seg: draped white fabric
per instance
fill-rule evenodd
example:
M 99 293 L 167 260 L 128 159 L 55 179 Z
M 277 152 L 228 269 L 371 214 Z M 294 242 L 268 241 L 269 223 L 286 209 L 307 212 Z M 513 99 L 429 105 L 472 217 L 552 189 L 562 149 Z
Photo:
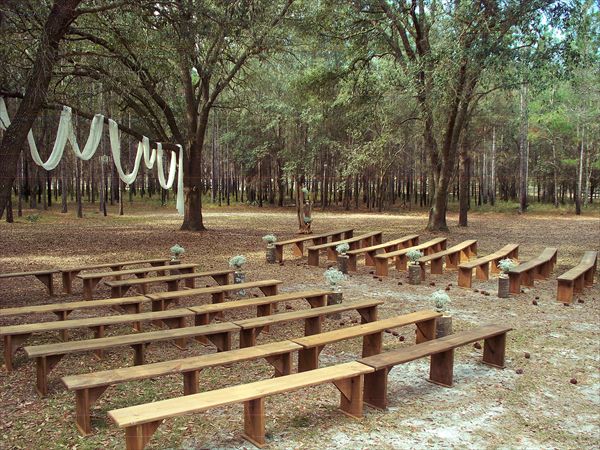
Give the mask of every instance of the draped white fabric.
M 144 135 L 138 146 L 133 169 L 128 175 L 124 173 L 121 163 L 120 135 L 117 123 L 109 118 L 109 139 L 114 163 L 121 180 L 128 185 L 134 182 L 138 174 L 142 157 L 147 168 L 151 170 L 156 162 L 159 182 L 164 189 L 170 189 L 173 185 L 178 165 L 179 167 L 178 173 L 176 206 L 179 213 L 184 215 L 183 174 L 183 149 L 179 144 L 179 162 L 176 154 L 172 150 L 170 160 L 168 177 L 165 181 L 163 165 L 163 153 L 162 144 L 158 143 L 156 149 L 151 149 L 149 139 Z M 56 137 L 51 154 L 46 162 L 42 162 L 31 129 L 27 137 L 33 161 L 47 170 L 54 170 L 62 158 L 67 141 L 69 142 L 75 155 L 82 160 L 90 160 L 95 153 L 101 140 L 104 121 L 104 116 L 100 114 L 95 115 L 90 126 L 90 131 L 83 151 L 79 148 L 73 126 L 71 108 L 64 106 L 62 110 Z M 6 130 L 11 123 L 3 96 L 0 99 L 0 130 Z

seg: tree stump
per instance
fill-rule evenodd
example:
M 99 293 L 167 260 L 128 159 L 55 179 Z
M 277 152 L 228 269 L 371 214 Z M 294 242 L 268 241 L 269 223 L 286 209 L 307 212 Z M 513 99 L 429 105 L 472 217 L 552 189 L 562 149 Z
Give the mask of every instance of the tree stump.
M 338 270 L 344 274 L 348 274 L 348 264 L 349 256 L 345 254 L 343 255 L 338 255 L 337 258 L 337 262 Z
M 498 297 L 501 298 L 508 298 L 510 294 L 509 293 L 509 288 L 510 282 L 508 277 L 499 277 L 498 280 Z
M 410 264 L 408 268 L 409 276 L 409 284 L 414 285 L 419 285 L 421 281 L 421 269 L 420 265 L 418 265 Z
M 443 316 L 437 318 L 436 323 L 436 338 L 440 338 L 449 335 L 453 333 L 452 326 L 452 316 Z

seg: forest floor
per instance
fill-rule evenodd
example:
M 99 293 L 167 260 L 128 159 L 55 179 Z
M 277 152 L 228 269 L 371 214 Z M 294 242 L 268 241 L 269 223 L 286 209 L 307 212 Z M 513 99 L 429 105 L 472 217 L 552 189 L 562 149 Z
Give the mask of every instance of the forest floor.
M 484 282 L 474 280 L 473 289 L 458 288 L 456 271 L 432 276 L 419 286 L 408 285 L 405 273 L 392 272 L 388 278 L 378 279 L 364 265 L 343 284 L 344 301 L 372 298 L 385 300 L 378 315 L 382 318 L 432 308 L 431 293 L 450 285 L 451 311 L 455 332 L 487 323 L 500 323 L 514 327 L 507 340 L 506 369 L 498 370 L 481 364 L 481 351 L 469 345 L 456 351 L 453 388 L 444 388 L 427 382 L 428 360 L 415 361 L 395 368 L 390 374 L 388 411 L 366 408 L 363 420 L 352 420 L 338 411 L 339 393 L 331 384 L 267 398 L 267 441 L 271 449 L 556 448 L 565 449 L 598 448 L 600 436 L 600 282 L 585 291 L 568 307 L 556 301 L 556 276 L 576 264 L 585 250 L 600 250 L 600 217 L 595 213 L 586 216 L 482 213 L 470 215 L 470 227 L 458 228 L 456 215 L 449 215 L 448 246 L 466 239 L 477 239 L 481 256 L 510 243 L 520 243 L 519 256 L 523 261 L 536 256 L 547 246 L 558 246 L 558 263 L 551 278 L 507 300 L 495 297 L 497 279 Z M 276 278 L 284 281 L 280 291 L 325 287 L 323 258 L 318 269 L 286 252 L 284 265 L 267 265 L 261 236 L 272 232 L 282 239 L 295 236 L 296 218 L 293 209 L 264 209 L 241 207 L 205 210 L 205 223 L 210 231 L 199 233 L 179 232 L 181 219 L 169 209 L 132 207 L 127 215 L 103 217 L 88 209 L 83 220 L 53 212 L 43 213 L 35 223 L 19 218 L 15 224 L 0 223 L 0 273 L 112 261 L 169 256 L 169 248 L 177 242 L 186 249 L 185 262 L 199 262 L 202 269 L 226 268 L 229 257 L 243 253 L 248 259 L 246 280 Z M 93 408 L 93 435 L 82 438 L 75 427 L 74 397 L 59 380 L 63 376 L 132 365 L 132 351 L 123 349 L 108 353 L 101 362 L 88 353 L 66 356 L 50 374 L 49 396 L 41 400 L 35 393 L 35 365 L 19 350 L 12 374 L 0 369 L 0 449 L 124 449 L 124 432 L 107 419 L 108 410 L 182 395 L 180 375 L 110 387 Z M 235 405 L 165 421 L 146 448 L 209 448 L 230 449 L 253 448 L 243 437 L 243 405 Z M 425 214 L 326 213 L 314 211 L 314 232 L 354 226 L 355 234 L 381 229 L 385 240 L 419 232 L 422 243 L 433 235 L 424 231 Z M 49 299 L 42 285 L 32 278 L 0 280 L 0 308 L 81 299 L 81 286 L 76 283 L 76 294 Z M 201 390 L 209 390 L 271 377 L 271 367 L 261 360 L 203 371 L 200 376 Z M 212 353 L 215 349 L 193 343 L 184 352 L 167 343 L 148 347 L 148 362 Z M 321 366 L 350 361 L 360 356 L 361 343 L 359 339 L 327 346 L 321 356 Z M 384 349 L 404 348 L 414 343 L 414 327 L 406 327 L 384 334 Z M 301 323 L 271 327 L 271 333 L 259 335 L 258 343 L 281 340 L 304 333 Z M 353 311 L 325 322 L 324 330 L 348 326 L 359 317 Z M 55 318 L 49 316 L 0 318 L 0 326 Z M 27 345 L 57 342 L 57 336 L 35 335 Z M 114 312 L 97 310 L 72 313 L 70 319 Z M 255 311 L 241 310 L 226 315 L 225 320 L 251 316 Z M 109 327 L 107 335 L 129 333 L 128 327 Z M 72 339 L 90 338 L 88 332 L 71 332 Z M 301 301 L 288 303 L 287 308 L 305 308 Z M 109 297 L 109 291 L 101 288 L 96 297 Z M 192 304 L 189 298 L 180 305 Z

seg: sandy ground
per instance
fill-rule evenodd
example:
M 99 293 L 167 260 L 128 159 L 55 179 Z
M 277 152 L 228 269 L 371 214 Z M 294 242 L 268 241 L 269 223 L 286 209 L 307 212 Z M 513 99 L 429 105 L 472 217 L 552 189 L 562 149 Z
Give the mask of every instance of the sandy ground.
M 455 332 L 494 322 L 513 326 L 507 342 L 506 369 L 496 370 L 480 363 L 481 351 L 469 345 L 456 351 L 453 388 L 444 388 L 427 382 L 428 360 L 420 360 L 397 367 L 390 374 L 388 411 L 365 408 L 364 420 L 352 420 L 338 411 L 339 394 L 332 384 L 267 398 L 267 440 L 271 449 L 286 449 L 541 448 L 597 448 L 600 437 L 600 284 L 588 289 L 568 308 L 555 300 L 556 276 L 577 263 L 584 251 L 600 249 L 600 217 L 590 215 L 586 217 L 538 215 L 472 214 L 470 228 L 458 228 L 456 216 L 450 216 L 449 246 L 466 239 L 477 239 L 481 256 L 510 243 L 520 243 L 520 260 L 533 258 L 548 246 L 559 246 L 557 267 L 552 277 L 507 300 L 495 297 L 496 279 L 484 282 L 474 280 L 473 289 L 458 289 L 456 272 L 430 276 L 419 286 L 408 285 L 405 273 L 392 272 L 389 278 L 377 279 L 364 265 L 344 283 L 344 301 L 377 298 L 385 301 L 378 314 L 383 318 L 432 307 L 431 293 L 448 285 Z M 177 242 L 186 248 L 186 262 L 198 262 L 206 269 L 226 268 L 228 258 L 239 253 L 248 257 L 247 279 L 277 278 L 284 281 L 281 291 L 326 287 L 322 276 L 326 263 L 322 257 L 321 268 L 313 268 L 287 251 L 285 265 L 266 265 L 261 235 L 274 232 L 280 239 L 294 236 L 296 218 L 292 210 L 238 208 L 208 210 L 205 215 L 209 231 L 201 233 L 178 232 L 180 219 L 169 210 L 154 209 L 105 218 L 90 210 L 83 221 L 48 212 L 38 222 L 0 223 L 0 273 L 109 261 L 168 256 L 168 248 Z M 60 383 L 61 376 L 132 365 L 132 351 L 120 348 L 99 361 L 90 354 L 71 355 L 62 360 L 50 375 L 50 394 L 42 400 L 34 392 L 35 366 L 21 350 L 16 355 L 14 373 L 0 372 L 0 449 L 62 448 L 81 449 L 124 448 L 124 432 L 111 423 L 106 413 L 112 409 L 182 395 L 182 377 L 172 376 L 111 387 L 93 408 L 94 435 L 81 437 L 74 426 L 74 397 Z M 243 405 L 235 405 L 164 422 L 146 448 L 253 448 L 241 438 L 243 426 Z M 393 215 L 326 213 L 315 212 L 314 232 L 353 226 L 357 233 L 381 229 L 386 241 L 410 233 L 420 233 L 422 243 L 433 235 L 424 231 L 424 214 Z M 76 294 L 48 299 L 42 285 L 32 278 L 0 280 L 0 307 L 5 307 L 81 299 L 81 286 L 76 282 Z M 202 371 L 201 389 L 208 390 L 271 377 L 271 366 L 260 360 Z M 321 356 L 321 366 L 350 361 L 360 356 L 361 340 L 351 340 L 326 347 Z M 166 343 L 148 347 L 148 362 L 152 362 L 214 352 L 214 348 L 193 344 L 184 352 Z M 259 344 L 303 335 L 301 323 L 277 326 L 259 337 Z M 414 327 L 404 327 L 384 335 L 385 350 L 413 345 Z M 326 321 L 325 330 L 351 325 L 360 317 L 354 312 Z M 55 318 L 39 316 L 0 318 L 0 326 Z M 58 342 L 57 336 L 36 334 L 27 345 Z M 115 314 L 108 309 L 73 313 L 71 319 L 99 314 Z M 255 312 L 242 310 L 227 314 L 224 320 L 251 316 Z M 128 334 L 128 327 L 110 327 L 107 335 Z M 90 338 L 89 332 L 72 332 L 72 339 Z M 289 302 L 287 308 L 305 308 L 303 301 Z M 109 291 L 102 287 L 95 297 L 109 297 Z

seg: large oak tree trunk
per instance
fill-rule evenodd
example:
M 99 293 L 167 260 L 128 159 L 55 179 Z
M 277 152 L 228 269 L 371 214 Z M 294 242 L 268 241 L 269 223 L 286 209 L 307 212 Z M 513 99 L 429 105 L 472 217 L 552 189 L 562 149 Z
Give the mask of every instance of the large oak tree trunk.
M 0 145 L 0 159 L 2 163 L 0 167 L 0 217 L 2 216 L 9 200 L 12 186 L 15 178 L 20 151 L 25 143 L 28 134 L 38 113 L 45 102 L 47 92 L 52 75 L 52 69 L 58 58 L 58 47 L 70 24 L 77 16 L 76 8 L 83 0 L 55 0 L 49 15 L 44 26 L 33 68 L 26 86 L 25 95 L 11 124 L 7 129 Z

